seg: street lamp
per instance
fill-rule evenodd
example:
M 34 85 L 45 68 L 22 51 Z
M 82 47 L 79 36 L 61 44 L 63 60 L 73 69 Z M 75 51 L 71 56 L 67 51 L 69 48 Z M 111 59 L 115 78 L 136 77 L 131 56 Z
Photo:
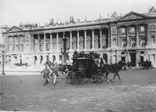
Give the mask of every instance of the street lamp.
M 116 64 L 118 59 L 117 58 L 117 47 L 116 50 Z
M 111 53 L 110 60 L 110 64 L 112 64 L 112 49 L 110 49 L 110 55 Z
M 66 33 L 64 33 L 63 36 L 63 52 L 61 51 L 63 55 L 63 63 L 66 63 L 66 57 L 67 53 L 66 50 L 66 41 L 67 41 L 66 37 Z
M 4 57 L 5 57 L 4 53 L 5 53 L 3 49 L 2 51 L 2 71 L 1 75 L 6 75 L 4 71 Z

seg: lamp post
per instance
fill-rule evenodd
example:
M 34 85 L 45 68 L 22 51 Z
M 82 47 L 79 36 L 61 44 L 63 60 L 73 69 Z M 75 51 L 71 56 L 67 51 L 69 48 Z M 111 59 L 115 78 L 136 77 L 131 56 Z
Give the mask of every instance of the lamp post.
M 117 48 L 116 50 L 116 64 L 118 59 L 117 56 Z
M 110 55 L 111 53 L 110 60 L 110 64 L 112 64 L 112 49 L 110 49 Z
M 67 39 L 66 38 L 66 34 L 64 32 L 63 37 L 63 53 L 62 51 L 63 57 L 63 63 L 66 63 L 66 54 L 67 56 L 66 47 L 66 43 Z
M 1 75 L 6 75 L 4 71 L 4 58 L 5 54 L 4 56 L 4 50 L 2 50 L 2 71 Z

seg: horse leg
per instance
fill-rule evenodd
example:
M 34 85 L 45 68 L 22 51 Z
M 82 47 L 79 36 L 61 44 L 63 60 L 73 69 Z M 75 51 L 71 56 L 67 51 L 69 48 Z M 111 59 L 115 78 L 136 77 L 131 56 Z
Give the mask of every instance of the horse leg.
M 110 73 L 106 72 L 105 79 L 107 82 L 108 80 L 108 74 Z
M 119 79 L 120 83 L 121 81 L 121 77 L 120 79 L 119 73 L 116 73 L 116 75 Z
M 113 80 L 113 82 L 117 74 L 115 73 L 114 72 Z
M 55 86 L 56 82 L 56 78 L 57 76 L 56 75 L 58 74 L 54 73 L 53 76 L 53 83 Z
M 48 84 L 49 83 L 48 78 L 45 77 L 45 80 L 44 85 Z

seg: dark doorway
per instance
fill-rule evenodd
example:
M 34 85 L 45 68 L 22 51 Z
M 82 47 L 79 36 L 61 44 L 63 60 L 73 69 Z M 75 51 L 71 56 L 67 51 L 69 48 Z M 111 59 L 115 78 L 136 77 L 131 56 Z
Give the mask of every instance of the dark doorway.
M 140 62 L 143 62 L 144 61 L 144 57 L 142 56 L 140 56 Z
M 106 64 L 108 59 L 107 54 L 103 54 L 103 58 L 105 62 Z
M 43 56 L 40 56 L 40 64 L 42 64 L 43 58 Z
M 34 56 L 34 63 L 36 66 L 37 57 L 38 56 Z
M 131 64 L 133 67 L 136 66 L 136 53 L 130 53 L 131 60 Z
M 124 62 L 125 62 L 125 57 L 121 57 L 121 61 Z

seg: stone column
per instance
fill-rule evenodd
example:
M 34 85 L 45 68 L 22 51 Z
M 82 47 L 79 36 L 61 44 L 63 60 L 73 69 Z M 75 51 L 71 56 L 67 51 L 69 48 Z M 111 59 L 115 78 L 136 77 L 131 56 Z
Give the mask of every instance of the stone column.
M 121 47 L 121 43 L 120 34 L 120 28 L 121 27 L 117 26 L 117 41 L 116 39 L 117 43 L 117 47 Z
M 40 34 L 36 34 L 38 35 L 38 47 L 37 51 L 40 52 Z
M 50 33 L 50 51 L 52 51 L 52 33 Z
M 11 37 L 13 38 L 12 41 L 12 52 L 14 52 L 15 48 L 15 41 L 14 40 L 15 36 Z
M 30 39 L 31 37 L 30 41 L 31 39 L 31 51 L 34 52 L 34 35 L 30 34 Z
M 10 36 L 9 38 L 8 35 L 6 39 L 8 40 L 6 40 L 8 48 L 7 46 L 7 52 L 10 52 L 9 47 L 10 49 L 9 42 L 10 44 L 9 40 Z M 4 36 L 4 35 L 3 34 L 3 36 Z M 6 37 L 6 36 L 5 35 L 5 37 Z
M 58 52 L 59 50 L 59 36 L 57 32 L 56 35 L 57 46 L 56 50 L 57 49 Z
M 102 28 L 98 30 L 100 30 L 100 49 L 102 49 Z
M 44 50 L 42 51 L 46 51 L 46 33 L 44 33 L 44 48 L 43 46 Z
M 126 38 L 127 43 L 126 41 L 127 45 L 128 49 L 130 47 L 129 42 L 130 44 L 129 40 L 130 42 L 129 35 L 129 26 L 127 26 L 126 31 L 127 31 L 126 34 L 127 40 Z
M 139 32 L 138 29 L 139 31 L 138 27 L 139 28 L 137 24 L 136 27 L 136 47 L 139 47 Z
M 148 29 L 149 31 L 148 25 L 149 24 L 145 23 L 145 46 L 148 46 L 150 42 L 150 37 L 149 32 Z
M 87 48 L 87 42 L 86 38 L 87 32 L 88 31 L 84 30 L 84 34 L 85 44 L 85 51 Z
M 108 41 L 106 41 L 106 48 L 108 47 L 108 48 L 111 48 L 111 41 L 113 41 L 111 40 L 111 30 L 110 27 L 108 28 L 108 37 L 105 38 L 108 38 Z M 107 40 L 107 39 L 106 40 Z
M 79 31 L 77 31 L 77 50 L 79 50 Z
M 70 50 L 72 50 L 72 30 L 70 33 Z
M 17 37 L 18 49 L 17 51 L 20 52 L 20 36 L 18 34 Z
M 94 51 L 94 28 L 92 31 L 92 48 Z

